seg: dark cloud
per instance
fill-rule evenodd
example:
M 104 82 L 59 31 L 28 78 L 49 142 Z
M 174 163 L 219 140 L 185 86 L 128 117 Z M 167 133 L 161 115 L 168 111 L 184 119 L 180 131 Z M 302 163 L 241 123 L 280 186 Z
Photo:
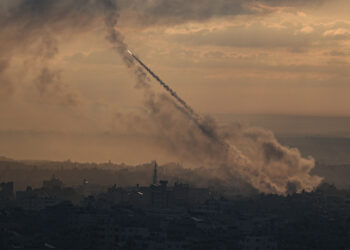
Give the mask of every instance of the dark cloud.
M 273 7 L 286 6 L 302 6 L 319 5 L 328 0 L 313 0 L 309 1 L 293 0 L 219 0 L 215 1 L 207 0 L 193 0 L 189 1 L 183 0 L 132 0 L 134 1 L 128 1 L 127 5 L 123 0 L 121 6 L 127 10 L 131 10 L 136 12 L 135 18 L 142 22 L 143 25 L 149 25 L 156 24 L 163 25 L 181 23 L 189 21 L 203 21 L 215 17 L 220 17 L 229 16 L 263 14 L 270 13 L 274 11 Z
M 76 27 L 86 26 L 93 18 L 102 14 L 107 10 L 118 9 L 118 13 L 122 13 L 126 11 L 131 11 L 136 12 L 132 19 L 137 19 L 144 24 L 164 23 L 180 23 L 192 20 L 206 20 L 213 17 L 230 16 L 250 14 L 257 14 L 268 13 L 275 10 L 263 6 L 271 7 L 286 6 L 307 6 L 319 4 L 330 0 L 312 0 L 308 1 L 294 0 L 219 0 L 215 1 L 207 0 L 194 0 L 190 1 L 182 0 L 86 0 L 64 0 L 58 1 L 36 0 L 20 0 L 16 1 L 4 0 L 2 11 L 6 16 L 7 21 L 3 19 L 1 23 L 5 25 L 9 25 L 15 21 L 18 23 L 22 23 L 21 27 L 28 32 L 32 32 L 33 28 L 37 28 L 43 25 L 42 21 L 45 21 L 46 26 L 51 26 L 62 27 L 65 23 L 70 22 Z M 119 14 L 112 19 L 108 19 L 115 22 Z
M 67 86 L 59 81 L 58 72 L 49 74 L 48 70 L 50 62 L 55 58 L 59 51 L 57 38 L 63 35 L 79 35 L 89 30 L 99 16 L 103 15 L 104 5 L 105 1 L 75 0 L 54 1 L 38 0 L 24 0 L 11 3 L 7 1 L 3 3 L 0 15 L 0 38 L 2 42 L 0 46 L 0 52 L 4 61 L 9 66 L 13 57 L 20 57 L 26 64 L 27 70 L 31 70 L 37 77 L 35 81 L 41 96 L 44 96 L 50 93 L 48 97 L 55 99 L 59 102 L 70 103 L 77 103 L 76 94 L 72 93 Z M 14 89 L 8 82 L 7 85 L 1 84 L 2 89 Z M 3 79 L 6 69 L 4 67 L 1 73 Z M 64 101 L 59 99 L 64 97 Z

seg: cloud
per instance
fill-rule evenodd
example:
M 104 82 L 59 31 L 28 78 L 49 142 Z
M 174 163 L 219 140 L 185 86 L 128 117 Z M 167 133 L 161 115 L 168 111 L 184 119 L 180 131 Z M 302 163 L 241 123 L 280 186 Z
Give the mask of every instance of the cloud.
M 327 0 L 313 0 L 309 1 L 289 0 L 219 0 L 215 1 L 207 0 L 193 0 L 189 1 L 183 0 L 134 0 L 132 1 L 127 1 L 127 5 L 123 0 L 120 4 L 121 8 L 127 10 L 132 11 L 136 13 L 135 18 L 142 22 L 143 25 L 152 25 L 156 24 L 161 25 L 165 25 L 183 23 L 190 21 L 204 21 L 214 17 L 219 17 L 245 15 L 258 15 L 271 13 L 279 10 L 279 7 L 298 7 L 305 6 L 320 5 Z
M 193 46 L 204 46 L 227 47 L 237 48 L 264 49 L 275 49 L 284 48 L 288 49 L 292 52 L 304 52 L 309 49 L 324 49 L 331 46 L 340 46 L 339 42 L 350 39 L 350 23 L 340 21 L 333 23 L 318 23 L 307 25 L 300 21 L 297 21 L 297 16 L 291 14 L 288 19 L 279 22 L 274 19 L 270 20 L 238 19 L 233 23 L 222 21 L 213 22 L 213 25 L 197 25 L 194 29 L 183 27 L 170 29 L 165 31 L 165 36 L 175 42 Z
M 329 52 L 325 53 L 327 55 L 343 57 L 350 56 L 350 52 L 348 51 L 344 51 L 336 50 L 336 49 Z
M 323 33 L 323 36 L 329 38 L 343 40 L 348 40 L 350 37 L 350 29 L 340 28 L 336 28 L 338 29 L 332 29 L 328 30 Z
M 186 34 L 177 34 L 171 36 L 174 40 L 183 43 L 189 43 L 193 45 L 205 45 L 250 48 L 271 48 L 286 47 L 290 48 L 301 47 L 306 47 L 310 45 L 312 41 L 310 38 L 306 39 L 301 35 L 297 35 L 292 32 L 292 27 L 287 27 L 282 29 L 278 28 L 270 27 L 260 23 L 255 23 L 245 26 L 229 26 L 222 29 L 218 29 L 210 30 L 204 29 L 197 32 Z
M 314 28 L 313 27 L 308 25 L 309 26 L 304 26 L 300 31 L 303 33 L 309 34 L 313 32 L 314 30 Z
M 65 57 L 65 60 L 72 63 L 85 64 L 98 64 L 102 65 L 106 64 L 113 65 L 118 65 L 122 63 L 121 59 L 115 55 L 114 51 L 110 49 L 105 49 L 103 50 L 97 50 L 90 53 L 85 53 L 87 54 L 81 53 L 76 53 L 71 56 L 69 56 Z

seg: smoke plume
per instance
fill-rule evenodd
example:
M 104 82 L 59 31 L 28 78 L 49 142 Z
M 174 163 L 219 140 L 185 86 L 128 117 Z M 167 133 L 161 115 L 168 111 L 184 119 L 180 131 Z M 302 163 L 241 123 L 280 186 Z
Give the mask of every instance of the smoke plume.
M 73 0 L 56 1 L 34 0 L 19 0 L 17 1 L 3 1 L 0 10 L 0 25 L 2 28 L 0 32 L 0 40 L 1 38 L 0 51 L 1 55 L 0 62 L 0 92 L 6 92 L 8 96 L 13 93 L 14 86 L 10 84 L 10 80 L 5 82 L 3 78 L 7 70 L 14 58 L 22 60 L 25 66 L 25 72 L 22 73 L 22 78 L 26 77 L 28 71 L 33 75 L 37 75 L 32 80 L 40 96 L 47 99 L 56 100 L 61 103 L 72 104 L 79 102 L 77 95 L 73 92 L 62 82 L 58 76 L 60 71 L 52 68 L 51 64 L 59 52 L 58 43 L 59 36 L 72 36 L 75 34 L 82 34 L 91 28 L 103 11 L 104 5 L 98 1 L 81 0 L 77 1 Z
M 12 84 L 9 79 L 8 79 L 4 73 L 6 69 L 8 66 L 8 61 L 6 60 L 1 60 L 0 58 L 0 95 L 1 99 L 3 99 L 12 94 L 14 90 L 14 88 Z
M 289 192 L 292 186 L 298 191 L 304 189 L 310 191 L 320 183 L 321 179 L 316 176 L 310 176 L 309 172 L 315 166 L 312 158 L 307 159 L 303 158 L 297 149 L 290 149 L 279 144 L 272 133 L 259 129 L 240 127 L 219 128 L 212 118 L 198 119 L 192 109 L 166 84 L 148 67 L 136 56 L 130 53 L 123 39 L 114 27 L 117 23 L 117 10 L 115 4 L 106 17 L 106 23 L 109 39 L 122 57 L 127 66 L 137 72 L 141 71 L 131 59 L 133 58 L 145 68 L 170 94 L 174 99 L 170 98 L 166 95 L 156 95 L 147 88 L 145 105 L 158 133 L 163 135 L 166 140 L 164 146 L 171 152 L 196 165 L 208 166 L 215 169 L 214 173 L 229 186 L 236 186 L 234 182 L 238 179 L 244 180 L 255 188 L 263 192 L 283 194 Z M 136 73 L 137 79 L 141 85 L 148 86 L 145 74 Z M 181 103 L 181 107 L 175 102 Z
M 66 0 L 58 1 L 36 0 L 20 0 L 2 11 L 0 19 L 1 30 L 0 35 L 1 40 L 0 51 L 2 57 L 0 61 L 0 86 L 3 90 L 2 76 L 13 57 L 27 54 L 26 59 L 35 64 L 33 68 L 37 76 L 34 81 L 39 94 L 43 96 L 55 97 L 69 104 L 76 104 L 76 97 L 61 83 L 59 71 L 51 70 L 51 62 L 59 52 L 57 44 L 58 35 L 76 36 L 88 31 L 103 19 L 107 33 L 106 38 L 121 57 L 128 68 L 132 71 L 136 78 L 138 87 L 144 91 L 147 126 L 156 134 L 160 145 L 180 160 L 199 168 L 211 178 L 215 177 L 228 187 L 233 187 L 240 183 L 247 183 L 261 192 L 284 194 L 293 191 L 299 192 L 304 189 L 310 191 L 320 183 L 321 178 L 308 174 L 314 166 L 314 160 L 310 158 L 303 158 L 298 150 L 280 145 L 271 132 L 256 128 L 236 124 L 223 127 L 218 126 L 212 117 L 200 117 L 166 84 L 158 77 L 144 64 L 145 69 L 172 95 L 156 94 L 151 88 L 150 80 L 144 70 L 134 62 L 138 57 L 132 57 L 128 52 L 128 47 L 122 35 L 117 29 L 120 16 L 120 10 L 124 8 L 135 10 L 141 1 L 92 0 Z M 198 16 L 193 16 L 193 12 L 185 11 L 179 12 L 187 15 L 189 19 L 201 20 L 215 15 L 242 14 L 246 10 L 241 8 L 243 1 L 238 1 L 231 5 L 232 1 L 222 1 L 218 4 L 213 1 L 204 1 L 211 5 L 215 3 L 216 9 L 213 15 L 205 15 L 207 9 L 200 9 Z M 162 16 L 161 10 L 174 1 L 144 1 L 151 6 L 151 10 Z M 192 3 L 199 1 L 175 1 L 183 8 L 192 9 L 199 6 Z M 166 8 L 178 20 L 183 18 L 174 13 L 175 8 Z M 290 1 L 263 1 L 261 2 L 290 2 Z M 137 125 L 143 127 L 142 118 Z M 225 13 L 230 9 L 233 13 Z

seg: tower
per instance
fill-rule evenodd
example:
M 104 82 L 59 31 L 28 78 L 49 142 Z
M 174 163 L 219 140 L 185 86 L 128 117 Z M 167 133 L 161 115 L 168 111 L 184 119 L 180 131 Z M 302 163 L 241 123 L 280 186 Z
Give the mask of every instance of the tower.
M 157 170 L 158 166 L 156 161 L 154 161 L 154 166 L 153 181 L 153 185 L 156 185 L 158 181 Z

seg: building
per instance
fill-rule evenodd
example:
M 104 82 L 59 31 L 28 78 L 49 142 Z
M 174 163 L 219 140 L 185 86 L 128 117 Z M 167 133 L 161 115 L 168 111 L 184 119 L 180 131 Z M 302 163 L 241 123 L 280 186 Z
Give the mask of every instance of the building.
M 0 200 L 13 200 L 15 197 L 14 187 L 14 183 L 13 182 L 10 182 L 6 183 L 0 183 Z

